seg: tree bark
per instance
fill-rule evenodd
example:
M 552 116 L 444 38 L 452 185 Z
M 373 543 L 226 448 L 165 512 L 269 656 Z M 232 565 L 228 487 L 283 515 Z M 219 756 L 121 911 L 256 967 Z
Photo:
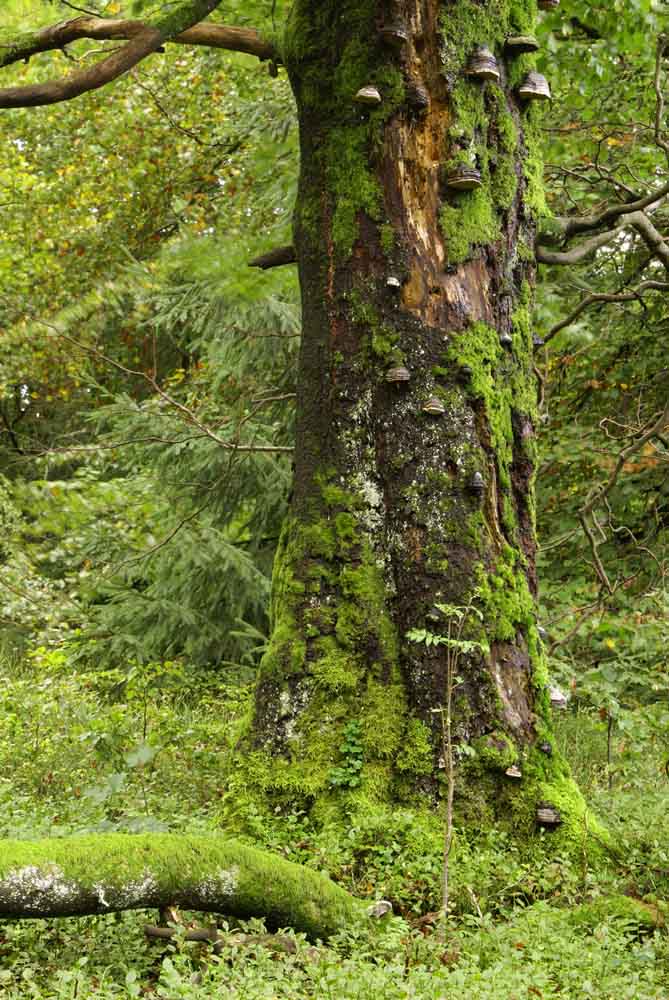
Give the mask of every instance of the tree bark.
M 327 937 L 351 923 L 366 919 L 367 907 L 322 874 L 236 842 L 213 836 L 153 834 L 141 835 L 105 834 L 36 841 L 2 841 L 0 853 L 0 916 L 28 918 L 100 914 L 132 909 L 163 908 L 170 906 L 224 914 L 241 918 L 263 917 L 271 930 L 290 926 L 314 939 Z
M 447 704 L 448 646 L 410 643 L 409 629 L 446 634 L 455 613 L 467 616 L 463 637 L 476 645 L 461 655 L 453 696 L 453 743 L 459 763 L 455 805 L 458 821 L 505 822 L 524 834 L 536 828 L 536 804 L 542 800 L 559 807 L 564 822 L 556 837 L 576 836 L 584 808 L 563 761 L 552 751 L 545 657 L 537 631 L 533 493 L 535 397 L 530 310 L 534 270 L 535 219 L 543 198 L 536 104 L 520 102 L 515 89 L 533 65 L 533 55 L 509 56 L 504 37 L 532 32 L 535 7 L 525 0 L 406 0 L 296 0 L 282 51 L 296 96 L 301 136 L 301 171 L 294 232 L 303 306 L 294 496 L 275 565 L 271 645 L 262 663 L 253 723 L 242 749 L 254 748 L 245 775 L 258 788 L 324 808 L 340 808 L 342 789 L 363 800 L 432 801 L 443 784 L 440 711 Z M 469 59 L 480 44 L 494 51 L 500 79 L 484 81 L 468 74 Z M 515 763 L 523 777 L 504 773 Z M 440 604 L 468 611 L 439 611 Z

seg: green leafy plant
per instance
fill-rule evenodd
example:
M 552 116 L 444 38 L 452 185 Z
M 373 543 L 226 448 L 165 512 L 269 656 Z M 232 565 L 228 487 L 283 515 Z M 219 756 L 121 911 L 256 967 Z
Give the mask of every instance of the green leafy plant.
M 360 724 L 356 721 L 352 721 L 344 727 L 344 739 L 339 748 L 342 758 L 341 764 L 331 770 L 329 776 L 329 782 L 332 786 L 349 789 L 359 786 L 361 782 L 360 774 L 364 761 L 364 748 L 362 742 Z
M 479 593 L 475 589 L 467 605 L 436 604 L 436 610 L 445 619 L 446 630 L 443 634 L 424 629 L 415 629 L 407 631 L 407 638 L 411 641 L 424 644 L 428 647 L 444 646 L 446 659 L 446 686 L 443 703 L 431 709 L 440 716 L 442 733 L 442 755 L 446 772 L 447 794 L 442 876 L 442 913 L 444 921 L 448 918 L 449 900 L 450 856 L 454 838 L 453 819 L 453 803 L 455 783 L 454 754 L 452 731 L 452 706 L 454 690 L 461 681 L 456 672 L 461 657 L 476 651 L 485 651 L 488 647 L 481 641 L 464 638 L 464 631 L 474 618 L 482 622 L 482 614 L 475 603 Z

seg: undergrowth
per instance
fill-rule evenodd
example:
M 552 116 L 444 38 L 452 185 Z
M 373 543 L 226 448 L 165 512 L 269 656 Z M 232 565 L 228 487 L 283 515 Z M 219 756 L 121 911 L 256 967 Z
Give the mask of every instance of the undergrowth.
M 623 906 L 609 906 L 603 901 L 626 895 L 642 901 L 661 925 L 669 896 L 669 840 L 666 834 L 666 746 L 640 725 L 623 727 L 614 742 L 596 712 L 569 710 L 557 722 L 558 739 L 594 809 L 617 836 L 611 865 L 597 868 L 586 854 L 576 861 L 551 855 L 544 839 L 522 850 L 502 832 L 488 829 L 468 837 L 456 830 L 452 870 L 451 912 L 446 926 L 439 925 L 442 819 L 401 809 L 343 815 L 339 823 L 317 829 L 300 810 L 282 809 L 251 824 L 248 839 L 293 860 L 326 872 L 359 897 L 390 899 L 394 912 L 379 933 L 356 927 L 315 948 L 298 935 L 290 955 L 232 945 L 215 954 L 207 943 L 147 941 L 142 928 L 147 915 L 133 913 L 106 917 L 2 922 L 0 926 L 0 995 L 7 1000 L 71 998 L 271 998 L 400 998 L 496 1000 L 587 997 L 639 1000 L 667 1000 L 669 945 L 665 929 L 642 928 Z M 234 739 L 235 721 L 248 704 L 249 690 L 174 662 L 139 670 L 74 673 L 52 654 L 40 654 L 27 662 L 3 664 L 0 694 L 0 835 L 7 837 L 65 836 L 76 832 L 220 829 L 226 790 L 222 779 L 224 754 Z

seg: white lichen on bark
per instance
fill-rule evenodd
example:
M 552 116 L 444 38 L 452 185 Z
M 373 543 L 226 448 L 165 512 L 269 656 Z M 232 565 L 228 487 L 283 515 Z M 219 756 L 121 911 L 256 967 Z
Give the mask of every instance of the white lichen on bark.
M 0 894 L 16 903 L 17 909 L 39 912 L 43 907 L 45 899 L 56 905 L 62 905 L 74 899 L 79 891 L 76 883 L 65 878 L 62 870 L 56 863 L 46 867 L 40 867 L 29 865 L 10 871 L 0 882 Z

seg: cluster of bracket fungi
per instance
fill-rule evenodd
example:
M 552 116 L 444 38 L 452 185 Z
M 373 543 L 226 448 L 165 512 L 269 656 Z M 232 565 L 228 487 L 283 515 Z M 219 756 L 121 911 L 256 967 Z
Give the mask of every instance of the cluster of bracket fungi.
M 478 45 L 470 56 L 464 73 L 473 80 L 500 82 L 501 74 L 496 57 L 486 45 Z M 544 76 L 535 71 L 529 71 L 516 89 L 517 96 L 524 102 L 551 99 L 550 86 Z M 480 187 L 482 182 L 480 171 L 474 167 L 460 165 L 448 173 L 445 179 L 445 186 L 454 191 L 469 191 Z M 401 18 L 394 18 L 379 27 L 379 36 L 384 44 L 401 54 L 410 41 L 409 33 Z M 504 49 L 507 57 L 512 58 L 524 54 L 536 52 L 539 48 L 538 40 L 533 35 L 513 35 L 505 38 Z M 417 114 L 424 113 L 429 106 L 429 96 L 423 85 L 410 79 L 407 85 L 407 101 L 412 111 Z M 376 86 L 369 84 L 360 88 L 354 96 L 355 103 L 374 107 L 382 103 L 382 96 Z M 398 364 L 386 371 L 385 382 L 400 386 L 411 380 L 410 371 L 402 364 Z M 422 407 L 422 411 L 431 417 L 440 417 L 447 411 L 443 403 L 436 395 L 431 395 Z M 468 485 L 469 492 L 481 498 L 485 491 L 485 482 L 480 472 L 474 472 Z M 560 0 L 538 0 L 538 8 L 546 10 L 558 8 Z M 511 333 L 503 332 L 500 336 L 501 346 L 510 349 L 513 343 Z M 390 290 L 397 291 L 401 288 L 400 279 L 390 276 L 386 283 Z M 533 339 L 534 348 L 542 347 L 544 340 L 536 334 Z M 507 776 L 514 778 L 521 777 L 512 767 Z
M 501 74 L 497 58 L 487 45 L 478 45 L 470 55 L 465 72 L 472 80 L 500 82 Z M 533 70 L 528 72 L 516 89 L 517 95 L 522 102 L 551 100 L 550 86 L 543 75 Z M 463 164 L 448 172 L 444 185 L 453 191 L 468 191 L 478 189 L 482 183 L 480 170 Z M 382 42 L 401 53 L 409 41 L 409 33 L 401 21 L 397 19 L 381 26 L 379 32 Z M 539 43 L 533 35 L 512 35 L 505 39 L 504 50 L 508 59 L 538 51 Z M 554 829 L 562 824 L 562 817 L 559 810 L 549 802 L 538 802 L 535 817 L 537 825 L 546 829 Z M 429 106 L 429 95 L 421 84 L 409 80 L 407 87 L 407 101 L 412 111 L 417 114 L 424 113 Z M 396 364 L 385 372 L 385 382 L 400 387 L 410 382 L 411 374 L 404 364 Z M 360 87 L 354 99 L 358 104 L 375 106 L 382 103 L 381 93 L 373 84 Z M 430 417 L 440 417 L 447 411 L 443 403 L 436 395 L 431 395 L 420 409 Z M 466 486 L 470 493 L 481 500 L 486 490 L 484 476 L 478 471 L 474 471 Z M 504 775 L 513 782 L 522 781 L 523 773 L 519 764 L 515 763 L 505 769 Z M 537 0 L 538 9 L 553 10 L 559 6 L 560 0 Z M 390 291 L 399 291 L 402 282 L 392 275 L 385 281 Z M 510 333 L 504 331 L 500 336 L 500 344 L 507 349 L 512 347 L 513 339 Z M 547 757 L 553 754 L 552 744 L 544 741 L 538 747 Z M 533 336 L 534 349 L 544 346 L 545 341 L 536 332 Z M 556 689 L 551 689 L 551 704 L 556 708 L 557 702 Z M 563 700 L 559 707 L 567 702 L 559 692 Z M 546 632 L 540 628 L 541 638 Z

